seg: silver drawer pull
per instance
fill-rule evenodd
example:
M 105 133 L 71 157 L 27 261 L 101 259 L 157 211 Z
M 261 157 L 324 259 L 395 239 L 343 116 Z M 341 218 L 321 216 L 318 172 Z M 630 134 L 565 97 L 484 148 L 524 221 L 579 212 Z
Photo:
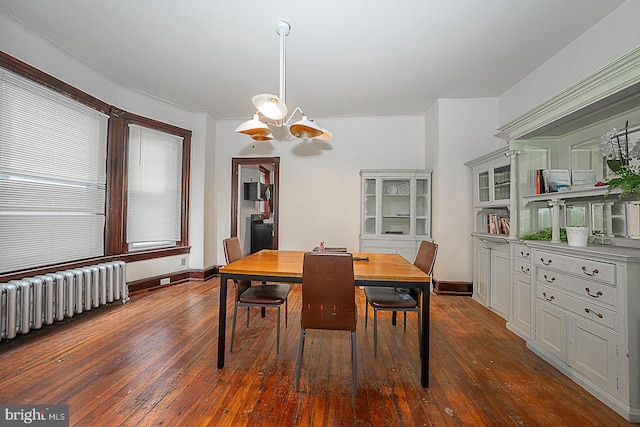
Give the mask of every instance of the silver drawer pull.
M 545 265 L 550 265 L 552 262 L 552 260 L 550 259 L 547 261 L 544 260 L 544 258 L 540 258 L 540 261 Z
M 525 269 L 523 266 L 520 266 L 521 272 L 525 273 L 529 273 L 530 269 L 528 268 Z
M 589 276 L 593 276 L 599 273 L 599 270 L 597 269 L 592 270 L 592 272 L 591 273 L 587 272 L 587 270 L 585 266 L 583 266 L 582 269 L 583 273 Z
M 525 253 L 522 251 L 520 252 L 522 257 L 525 258 L 529 258 L 530 254 L 529 252 Z
M 550 280 L 547 275 L 544 275 L 544 279 L 549 283 L 554 283 L 556 279 L 555 277 L 551 277 Z
M 587 308 L 585 308 L 585 312 L 588 313 L 589 313 L 593 312 L 597 317 L 602 319 L 603 317 L 603 315 Z
M 547 297 L 546 292 L 543 292 L 543 297 L 548 301 L 552 301 L 554 300 L 554 296 L 553 295 L 549 297 Z
M 597 298 L 603 295 L 602 291 L 599 291 L 594 295 L 590 293 L 590 289 L 587 287 L 586 286 L 585 290 L 588 295 L 594 298 Z

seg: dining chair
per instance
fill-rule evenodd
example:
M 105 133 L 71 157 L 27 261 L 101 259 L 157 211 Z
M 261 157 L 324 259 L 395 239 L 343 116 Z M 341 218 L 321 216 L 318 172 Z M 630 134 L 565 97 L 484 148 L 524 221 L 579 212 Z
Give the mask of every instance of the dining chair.
M 404 330 L 406 333 L 406 318 L 407 312 L 417 312 L 418 316 L 418 336 L 421 337 L 421 309 L 420 304 L 421 290 L 413 290 L 410 291 L 388 287 L 364 287 L 364 291 L 366 300 L 365 313 L 365 328 L 367 327 L 368 321 L 368 309 L 370 304 L 374 311 L 374 357 L 377 358 L 377 312 L 383 310 L 395 312 L 403 312 L 404 316 Z M 426 273 L 431 276 L 437 253 L 438 245 L 432 242 L 422 241 L 415 260 L 414 265 Z
M 356 396 L 357 363 L 356 358 L 356 329 L 357 317 L 355 297 L 355 286 L 353 262 L 352 254 L 337 252 L 308 252 L 304 254 L 302 281 L 302 302 L 300 344 L 296 369 L 296 391 L 299 391 L 300 376 L 302 359 L 307 329 L 342 330 L 351 332 L 352 384 L 352 396 Z
M 230 347 L 230 352 L 233 352 L 233 348 L 238 307 L 247 307 L 247 327 L 249 326 L 250 312 L 250 307 L 259 307 L 263 308 L 272 307 L 277 307 L 277 318 L 276 333 L 277 353 L 279 353 L 280 330 L 281 316 L 281 306 L 285 304 L 285 326 L 288 326 L 288 296 L 290 289 L 290 285 L 286 284 L 270 284 L 252 285 L 252 282 L 248 280 L 234 280 L 236 293 L 232 326 L 232 333 Z M 238 237 L 231 237 L 223 240 L 224 251 L 227 265 L 244 257 L 242 251 Z

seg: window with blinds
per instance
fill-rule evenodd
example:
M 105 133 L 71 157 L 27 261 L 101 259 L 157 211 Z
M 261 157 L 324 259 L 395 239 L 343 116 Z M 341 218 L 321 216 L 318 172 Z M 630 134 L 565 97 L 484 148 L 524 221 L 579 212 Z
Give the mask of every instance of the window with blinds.
M 130 251 L 161 247 L 174 246 L 181 241 L 182 181 L 182 146 L 184 141 L 182 137 L 136 125 L 129 124 L 127 183 L 127 244 Z
M 106 153 L 108 122 L 107 116 L 52 90 L 0 68 L 0 273 L 102 256 L 104 252 L 106 169 Z

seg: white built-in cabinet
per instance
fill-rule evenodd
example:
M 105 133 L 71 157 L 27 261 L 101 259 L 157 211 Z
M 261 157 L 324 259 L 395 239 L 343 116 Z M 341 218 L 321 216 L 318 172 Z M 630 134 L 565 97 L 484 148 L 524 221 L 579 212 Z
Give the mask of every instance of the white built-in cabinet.
M 474 244 L 474 272 L 473 299 L 485 305 L 506 319 L 509 317 L 510 305 L 510 257 L 509 234 L 505 232 L 504 221 L 510 222 L 511 184 L 511 154 L 507 146 L 465 164 L 472 168 L 473 180 L 474 212 L 474 230 L 473 234 Z
M 431 170 L 361 170 L 361 218 L 360 251 L 372 253 L 396 253 L 401 255 L 411 262 L 414 262 L 420 242 L 424 240 L 431 241 Z
M 640 255 L 637 249 L 621 247 L 597 245 L 578 248 L 544 242 L 527 242 L 533 256 L 532 273 L 535 327 L 533 336 L 527 343 L 528 347 L 621 414 L 634 421 L 640 421 L 640 306 Z
M 640 201 L 618 198 L 619 191 L 608 192 L 606 187 L 573 188 L 563 193 L 536 194 L 535 176 L 538 169 L 594 169 L 598 180 L 606 180 L 610 175 L 599 151 L 600 136 L 613 127 L 622 128 L 627 120 L 631 126 L 640 122 L 640 47 L 499 129 L 498 135 L 507 141 L 508 146 L 466 164 L 473 169 L 474 208 L 473 215 L 474 273 L 473 298 L 507 319 L 506 327 L 525 340 L 530 349 L 628 420 L 640 423 Z M 586 225 L 593 234 L 585 247 L 570 246 L 560 238 L 562 227 Z M 493 234 L 489 215 L 509 217 L 510 234 Z M 526 240 L 522 238 L 547 228 L 552 231 L 550 241 Z
M 479 302 L 485 305 L 506 319 L 508 318 L 510 302 L 509 293 L 510 258 L 509 251 L 509 244 L 506 240 L 497 238 L 487 235 L 475 235 L 474 240 L 474 284 L 472 297 Z

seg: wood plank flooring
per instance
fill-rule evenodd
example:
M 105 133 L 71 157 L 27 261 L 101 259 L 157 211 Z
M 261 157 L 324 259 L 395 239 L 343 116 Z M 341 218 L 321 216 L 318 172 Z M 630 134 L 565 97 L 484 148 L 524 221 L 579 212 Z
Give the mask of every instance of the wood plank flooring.
M 431 295 L 430 388 L 420 386 L 416 314 L 408 314 L 407 333 L 403 333 L 401 315 L 397 326 L 392 326 L 389 312 L 379 314 L 379 357 L 374 360 L 372 323 L 364 329 L 364 294 L 357 289 L 359 316 L 357 336 L 358 381 L 357 398 L 351 398 L 350 333 L 344 332 L 308 331 L 303 362 L 300 393 L 296 393 L 294 381 L 299 338 L 300 287 L 293 284 L 289 302 L 289 327 L 282 324 L 280 354 L 275 353 L 275 310 L 269 310 L 263 319 L 258 308 L 251 311 L 250 327 L 246 328 L 246 311 L 240 311 L 233 354 L 227 351 L 225 369 L 216 369 L 219 287 L 217 278 L 204 282 L 191 282 L 133 296 L 128 304 L 100 308 L 0 345 L 0 404 L 69 404 L 71 426 L 291 426 L 295 425 L 380 426 L 633 426 L 527 349 L 524 342 L 505 328 L 505 321 L 468 297 Z M 227 303 L 229 344 L 233 293 Z

